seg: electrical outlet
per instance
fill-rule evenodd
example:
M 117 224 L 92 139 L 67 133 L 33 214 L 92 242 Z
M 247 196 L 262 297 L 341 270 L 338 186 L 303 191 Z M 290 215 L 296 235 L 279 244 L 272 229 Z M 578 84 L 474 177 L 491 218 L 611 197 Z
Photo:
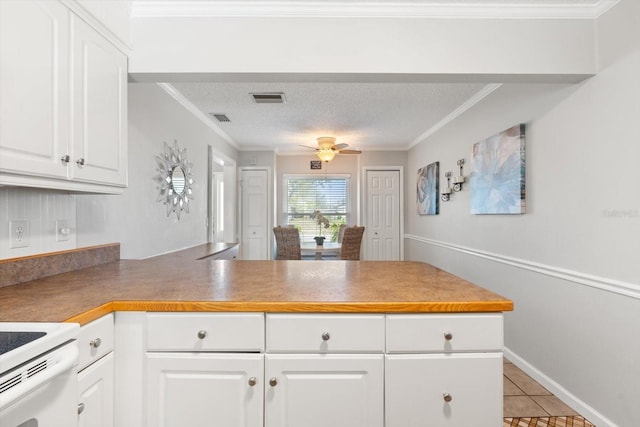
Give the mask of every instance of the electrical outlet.
M 71 233 L 71 229 L 69 228 L 68 221 L 66 220 L 57 220 L 56 223 L 56 241 L 59 242 L 68 241 L 70 238 Z
M 28 247 L 30 238 L 29 221 L 25 220 L 18 220 L 9 222 L 10 232 L 10 248 L 17 248 Z

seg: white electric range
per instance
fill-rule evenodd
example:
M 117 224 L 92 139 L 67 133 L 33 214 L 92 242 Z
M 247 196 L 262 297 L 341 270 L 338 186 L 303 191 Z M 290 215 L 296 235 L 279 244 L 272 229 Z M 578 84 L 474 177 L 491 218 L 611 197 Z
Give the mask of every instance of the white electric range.
M 54 427 L 73 426 L 77 421 L 77 379 L 76 368 L 78 361 L 78 346 L 76 340 L 80 325 L 71 323 L 42 323 L 0 322 L 0 426 L 5 427 Z

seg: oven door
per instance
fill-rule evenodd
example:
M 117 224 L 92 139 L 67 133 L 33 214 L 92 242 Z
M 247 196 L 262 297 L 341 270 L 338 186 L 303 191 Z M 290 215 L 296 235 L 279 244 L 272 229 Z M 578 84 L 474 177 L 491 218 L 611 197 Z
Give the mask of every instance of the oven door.
M 77 375 L 76 370 L 78 355 L 77 343 L 74 341 L 44 355 L 40 356 L 17 368 L 3 375 L 0 379 L 0 427 L 65 427 L 77 425 Z

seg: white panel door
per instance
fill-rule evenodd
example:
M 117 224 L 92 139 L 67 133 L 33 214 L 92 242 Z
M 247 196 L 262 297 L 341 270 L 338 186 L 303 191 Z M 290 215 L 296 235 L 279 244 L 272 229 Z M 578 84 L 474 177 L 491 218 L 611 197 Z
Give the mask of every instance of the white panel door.
M 69 154 L 69 45 L 69 12 L 61 3 L 50 1 L 0 1 L 0 170 L 11 173 L 60 178 L 67 178 L 68 165 L 60 159 Z
M 147 427 L 208 427 L 213 426 L 236 427 L 263 427 L 263 381 L 264 363 L 262 354 L 166 353 L 147 353 Z
M 73 112 L 74 116 L 73 137 L 73 153 L 71 161 L 71 177 L 79 180 L 125 186 L 127 182 L 127 57 L 83 21 L 72 14 L 73 40 L 72 62 L 73 66 Z
M 114 423 L 114 360 L 113 353 L 110 353 L 78 373 L 78 389 L 79 397 L 78 402 L 79 406 L 78 427 L 113 427 Z
M 370 260 L 400 260 L 400 173 L 396 170 L 367 170 L 366 175 L 367 188 L 366 201 L 366 224 L 367 230 L 365 244 L 366 248 L 365 259 Z
M 265 427 L 383 427 L 384 402 L 383 355 L 267 355 L 265 383 Z
M 502 425 L 503 408 L 502 375 L 502 353 L 471 353 L 467 354 L 422 354 L 387 356 L 385 367 L 385 409 L 386 427 L 424 427 L 428 426 L 465 427 L 494 427 Z
M 245 260 L 266 260 L 268 256 L 268 220 L 269 216 L 268 209 L 268 176 L 266 170 L 243 170 L 241 179 L 242 193 L 242 240 L 240 248 L 241 254 L 241 258 Z

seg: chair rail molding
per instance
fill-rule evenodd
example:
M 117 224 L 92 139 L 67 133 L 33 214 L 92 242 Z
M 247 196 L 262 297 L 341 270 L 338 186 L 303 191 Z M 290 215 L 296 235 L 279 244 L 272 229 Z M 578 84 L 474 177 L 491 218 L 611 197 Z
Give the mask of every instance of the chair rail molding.
M 411 234 L 405 234 L 403 238 L 439 247 L 489 260 L 507 265 L 579 284 L 618 294 L 636 299 L 640 299 L 640 285 L 596 276 L 522 259 L 497 254 L 472 248 L 435 240 Z

